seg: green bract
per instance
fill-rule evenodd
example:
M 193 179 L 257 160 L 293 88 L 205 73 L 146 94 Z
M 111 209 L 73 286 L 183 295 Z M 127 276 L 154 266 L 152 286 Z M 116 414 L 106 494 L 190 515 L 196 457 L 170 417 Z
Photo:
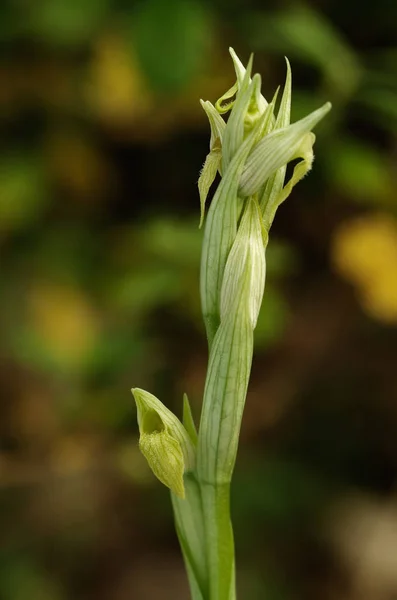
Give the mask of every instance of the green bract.
M 279 107 L 276 112 L 277 90 L 269 104 L 261 93 L 261 77 L 257 74 L 252 75 L 252 56 L 246 70 L 234 52 L 230 49 L 236 73 L 236 83 L 215 103 L 200 101 L 208 118 L 211 132 L 209 151 L 198 181 L 201 210 L 200 227 L 204 220 L 206 198 L 218 172 L 220 180 L 207 215 L 204 234 L 201 267 L 200 288 L 203 314 L 209 346 L 209 357 L 199 429 L 197 434 L 186 395 L 184 399 L 183 424 L 154 396 L 137 388 L 133 390 L 137 405 L 140 434 L 140 447 L 157 477 L 171 489 L 176 528 L 185 561 L 193 600 L 236 600 L 233 532 L 230 517 L 229 496 L 253 354 L 254 332 L 264 295 L 266 272 L 266 250 L 271 225 L 278 206 L 288 197 L 294 186 L 311 169 L 315 137 L 311 130 L 331 108 L 329 103 L 291 125 L 291 70 L 288 61 L 286 80 Z M 290 181 L 284 182 L 288 161 L 301 159 L 294 167 Z M 227 122 L 221 116 L 230 111 Z

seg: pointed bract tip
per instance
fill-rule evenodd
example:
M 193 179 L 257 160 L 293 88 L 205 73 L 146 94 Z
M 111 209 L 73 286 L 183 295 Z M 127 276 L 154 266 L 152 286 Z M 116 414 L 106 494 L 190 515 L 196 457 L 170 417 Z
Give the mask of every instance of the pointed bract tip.
M 292 78 L 292 74 L 291 65 L 289 60 L 287 56 L 284 56 L 285 62 L 286 62 L 287 72 L 287 78 L 291 79 Z
M 252 54 L 251 52 L 248 63 L 247 64 L 247 71 L 251 72 L 252 71 L 254 56 L 253 52 Z

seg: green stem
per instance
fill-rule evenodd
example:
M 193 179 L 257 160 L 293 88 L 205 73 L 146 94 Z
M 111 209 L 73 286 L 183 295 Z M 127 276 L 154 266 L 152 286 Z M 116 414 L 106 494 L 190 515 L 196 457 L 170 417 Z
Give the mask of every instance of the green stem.
M 233 530 L 230 515 L 230 484 L 216 485 L 202 482 L 201 485 L 206 542 L 206 549 L 208 561 L 209 592 L 208 600 L 235 600 L 235 566 Z

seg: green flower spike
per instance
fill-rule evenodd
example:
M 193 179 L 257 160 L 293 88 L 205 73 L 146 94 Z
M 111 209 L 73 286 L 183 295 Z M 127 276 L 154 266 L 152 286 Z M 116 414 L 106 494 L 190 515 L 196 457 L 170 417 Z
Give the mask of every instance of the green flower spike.
M 132 391 L 137 407 L 140 436 L 139 447 L 156 477 L 180 498 L 185 498 L 184 473 L 194 470 L 195 460 L 195 450 L 193 438 L 193 422 L 189 419 L 189 427 L 192 433 L 192 438 L 185 427 L 173 413 L 168 409 L 153 395 L 135 387 Z M 184 408 L 185 418 L 191 419 L 190 411 L 186 397 L 184 401 Z
M 294 186 L 310 169 L 313 158 L 312 147 L 316 138 L 310 131 L 327 113 L 331 107 L 329 102 L 296 123 L 290 124 L 291 94 L 291 70 L 287 60 L 287 77 L 277 117 L 274 113 L 277 92 L 269 105 L 261 93 L 261 78 L 257 73 L 251 77 L 252 56 L 246 70 L 233 50 L 230 49 L 236 73 L 236 83 L 214 106 L 208 101 L 201 103 L 209 119 L 211 130 L 210 150 L 200 176 L 199 185 L 201 212 L 200 227 L 203 221 L 206 197 L 218 171 L 222 177 L 209 209 L 204 236 L 201 270 L 201 294 L 203 314 L 210 347 L 220 323 L 220 296 L 227 258 L 236 237 L 241 212 L 249 198 L 255 198 L 259 205 L 264 234 L 264 244 L 267 245 L 267 236 L 277 208 L 289 194 Z M 303 158 L 295 167 L 290 181 L 283 187 L 287 164 L 297 158 Z M 226 123 L 220 115 L 230 110 L 230 114 Z
M 261 93 L 261 77 L 252 73 L 252 56 L 245 68 L 234 51 L 230 49 L 236 75 L 236 83 L 213 104 L 208 101 L 200 101 L 209 121 L 211 131 L 209 151 L 198 181 L 201 211 L 200 228 L 204 220 L 206 198 L 218 173 L 220 180 L 206 217 L 201 261 L 200 290 L 203 316 L 208 340 L 209 356 L 199 428 L 197 433 L 187 397 L 184 397 L 183 424 L 156 398 L 143 390 L 133 389 L 138 409 L 141 449 L 157 477 L 170 488 L 176 528 L 188 575 L 192 600 L 236 600 L 234 541 L 230 512 L 230 487 L 237 454 L 240 430 L 249 381 L 254 347 L 254 333 L 264 294 L 266 274 L 266 250 L 269 239 L 269 231 L 278 207 L 289 195 L 294 187 L 312 167 L 315 137 L 311 129 L 331 110 L 328 103 L 297 122 L 290 124 L 292 76 L 288 59 L 286 79 L 278 109 L 276 105 L 278 89 L 269 104 Z M 285 183 L 288 162 L 300 159 L 295 165 L 290 179 Z M 222 115 L 230 111 L 226 121 Z

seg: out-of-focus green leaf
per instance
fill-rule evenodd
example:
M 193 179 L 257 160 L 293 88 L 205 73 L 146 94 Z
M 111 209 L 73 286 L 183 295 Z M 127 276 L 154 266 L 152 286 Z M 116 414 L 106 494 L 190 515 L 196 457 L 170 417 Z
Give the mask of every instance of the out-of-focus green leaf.
M 147 340 L 142 334 L 141 321 L 137 322 L 132 322 L 127 328 L 123 320 L 122 322 L 103 334 L 94 349 L 92 360 L 92 372 L 100 374 L 101 381 L 106 382 L 116 380 L 120 373 L 131 369 L 131 364 L 139 365 L 143 357 L 150 353 L 149 344 Z M 106 394 L 109 395 L 110 391 L 105 390 Z
M 361 70 L 358 58 L 345 40 L 332 24 L 313 8 L 299 5 L 290 7 L 286 10 L 270 14 L 263 12 L 248 14 L 244 22 L 247 36 L 254 48 L 286 54 L 293 61 L 294 57 L 320 68 L 326 79 L 332 87 L 334 93 L 349 97 L 355 90 L 361 75 Z
M 40 217 L 49 200 L 46 182 L 42 164 L 30 155 L 13 155 L 0 158 L 0 231 L 16 230 L 32 224 Z
M 37 600 L 63 600 L 65 597 L 58 583 L 51 578 L 51 576 L 28 559 L 24 558 L 20 558 L 16 556 L 14 560 L 9 559 L 2 562 L 2 568 L 0 568 L 0 594 L 3 600 L 26 600 L 26 598 L 31 598 Z
M 397 46 L 380 49 L 376 51 L 371 49 L 371 51 L 367 58 L 368 67 L 365 72 L 365 83 L 374 85 L 385 84 L 391 87 L 397 88 L 396 70 L 397 60 Z
M 380 125 L 387 131 L 397 132 L 397 46 L 376 51 L 371 51 L 367 58 L 367 67 L 364 73 L 361 88 L 359 92 L 353 100 L 355 105 L 360 110 L 362 106 L 371 110 L 371 121 Z
M 378 87 L 370 90 L 365 90 L 357 97 L 356 102 L 370 109 L 371 109 L 371 120 L 379 124 L 388 132 L 397 132 L 397 91 Z
M 350 197 L 357 202 L 379 205 L 387 205 L 394 201 L 394 185 L 387 157 L 374 147 L 351 139 L 345 138 L 333 142 L 332 147 L 328 146 L 327 151 L 327 158 L 324 163 L 328 173 L 330 184 L 333 188 L 337 188 L 341 193 Z
M 50 228 L 46 228 L 37 240 L 29 256 L 29 268 L 36 271 L 45 277 L 58 281 L 73 283 L 82 282 L 86 284 L 93 272 L 93 268 L 98 260 L 100 237 L 95 237 L 89 229 L 79 223 L 68 224 L 54 223 Z
M 59 45 L 74 45 L 89 42 L 93 35 L 98 32 L 105 19 L 110 4 L 108 0 L 39 0 L 31 4 L 25 16 L 25 28 L 28 33 L 50 44 Z
M 154 88 L 167 92 L 174 92 L 184 87 L 199 74 L 202 67 L 207 61 L 207 53 L 211 39 L 211 22 L 209 14 L 204 5 L 196 0 L 146 0 L 130 16 L 131 20 L 130 31 L 126 31 L 131 38 L 145 74 Z
M 136 318 L 141 318 L 156 306 L 163 305 L 179 297 L 181 289 L 181 279 L 178 273 L 173 269 L 155 268 L 151 267 L 139 272 L 135 271 L 124 275 L 117 279 L 112 283 L 107 283 L 107 295 L 111 304 L 119 310 L 126 310 Z
M 178 221 L 167 218 L 160 218 L 147 223 L 140 234 L 140 238 L 143 249 L 150 255 L 161 259 L 162 262 L 166 261 L 171 262 L 177 265 L 194 266 L 199 266 L 203 233 L 198 230 L 197 223 L 191 220 L 185 221 Z

